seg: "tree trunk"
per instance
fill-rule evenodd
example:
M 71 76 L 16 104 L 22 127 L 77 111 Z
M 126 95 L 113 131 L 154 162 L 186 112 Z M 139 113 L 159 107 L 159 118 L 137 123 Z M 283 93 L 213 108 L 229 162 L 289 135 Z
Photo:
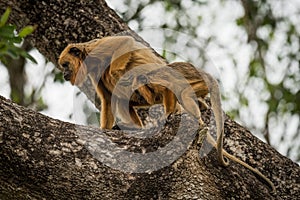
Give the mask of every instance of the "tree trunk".
M 166 126 L 161 130 L 150 130 L 127 132 L 115 130 L 100 130 L 96 128 L 76 125 L 55 120 L 15 104 L 0 96 L 0 199 L 152 199 L 296 199 L 300 197 L 300 170 L 299 166 L 256 138 L 244 128 L 227 118 L 225 124 L 225 149 L 259 170 L 276 184 L 277 193 L 271 195 L 269 187 L 251 172 L 238 164 L 231 162 L 229 167 L 223 168 L 217 163 L 215 150 L 210 151 L 207 156 L 199 156 L 200 145 L 204 134 L 198 134 L 198 127 L 192 118 L 186 115 L 175 115 L 167 119 Z M 51 0 L 45 1 L 15 0 L 1 0 L 0 9 L 5 9 L 8 5 L 13 8 L 11 20 L 18 25 L 37 24 L 38 28 L 28 40 L 47 58 L 55 64 L 60 53 L 67 44 L 73 42 L 82 42 L 99 37 L 122 33 L 132 35 L 138 40 L 142 41 L 118 16 L 115 12 L 108 7 L 104 1 Z M 210 117 L 210 110 L 203 112 L 203 120 L 209 125 Z M 88 87 L 83 91 L 91 98 L 95 95 Z M 150 134 L 152 137 L 137 137 Z
M 26 59 L 23 57 L 17 58 L 19 59 L 14 59 L 9 56 L 5 56 L 6 62 L 5 64 L 8 71 L 9 77 L 9 81 L 11 89 L 10 99 L 12 99 L 12 100 L 20 105 L 25 105 L 24 98 L 25 100 L 24 87 L 26 83 L 25 67 L 25 63 Z M 21 47 L 28 52 L 31 48 L 31 47 L 25 39 Z

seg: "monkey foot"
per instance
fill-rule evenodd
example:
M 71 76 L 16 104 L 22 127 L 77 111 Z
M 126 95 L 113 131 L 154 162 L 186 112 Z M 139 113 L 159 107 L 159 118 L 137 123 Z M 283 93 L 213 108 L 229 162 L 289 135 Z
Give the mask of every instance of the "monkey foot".
M 119 123 L 115 125 L 114 125 L 112 129 L 115 130 L 141 130 L 142 128 L 143 127 L 134 126 L 130 124 Z

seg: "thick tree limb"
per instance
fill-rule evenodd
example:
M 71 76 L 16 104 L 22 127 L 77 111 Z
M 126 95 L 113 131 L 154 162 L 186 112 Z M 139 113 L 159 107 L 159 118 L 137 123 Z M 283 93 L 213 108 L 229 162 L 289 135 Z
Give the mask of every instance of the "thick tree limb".
M 155 131 L 152 137 L 144 139 L 129 139 L 125 133 L 118 131 L 101 131 L 95 128 L 74 125 L 49 118 L 17 105 L 1 97 L 0 102 L 0 199 L 132 199 L 136 198 L 143 199 L 255 199 L 297 199 L 300 195 L 300 171 L 299 166 L 283 156 L 267 145 L 257 139 L 246 130 L 227 118 L 225 126 L 225 149 L 256 168 L 273 181 L 277 189 L 277 194 L 270 194 L 268 187 L 250 172 L 241 166 L 232 162 L 229 167 L 225 168 L 219 166 L 215 158 L 215 151 L 211 151 L 207 157 L 199 158 L 197 142 L 193 143 L 179 140 L 174 151 L 183 145 L 187 150 L 171 163 L 163 168 L 147 173 L 130 173 L 123 169 L 129 166 L 129 170 L 144 170 L 132 157 L 121 154 L 116 157 L 102 161 L 105 154 L 104 146 L 114 141 L 118 147 L 126 148 L 126 152 L 134 152 L 141 155 L 157 151 L 165 147 L 174 140 L 180 116 L 174 116 L 170 118 L 165 128 L 160 131 Z M 124 31 L 138 38 L 116 14 L 102 1 L 52 0 L 42 1 L 20 0 L 1 0 L 0 9 L 4 9 L 8 6 L 13 7 L 12 21 L 21 26 L 28 24 L 38 24 L 38 29 L 30 39 L 32 44 L 45 56 L 55 64 L 62 49 L 70 42 L 82 42 L 102 36 L 117 34 Z M 192 119 L 187 116 L 183 127 L 187 135 L 194 140 L 195 126 Z M 210 114 L 208 110 L 203 116 L 205 122 L 209 123 Z M 94 95 L 88 88 L 85 92 L 92 100 Z M 149 162 L 145 161 L 146 166 L 156 167 Z M 109 144 L 107 148 L 111 150 Z
M 226 133 L 231 136 L 226 141 L 226 148 L 236 152 L 249 163 L 259 169 L 274 182 L 277 188 L 277 194 L 271 195 L 268 186 L 246 169 L 237 164 L 232 162 L 228 168 L 220 167 L 215 157 L 215 150 L 211 151 L 208 157 L 199 158 L 199 150 L 196 143 L 186 145 L 187 150 L 169 165 L 149 173 L 128 173 L 124 169 L 130 170 L 135 168 L 125 168 L 120 165 L 130 162 L 125 156 L 111 158 L 111 162 L 118 161 L 113 164 L 106 161 L 101 163 L 99 158 L 110 151 L 108 144 L 112 141 L 116 143 L 118 147 L 126 147 L 127 152 L 145 153 L 154 152 L 160 148 L 164 148 L 168 143 L 174 139 L 174 133 L 178 129 L 179 116 L 173 116 L 162 131 L 154 131 L 153 137 L 145 139 L 127 138 L 126 134 L 120 131 L 101 131 L 96 128 L 80 126 L 55 120 L 15 104 L 1 97 L 0 104 L 0 199 L 28 199 L 32 198 L 61 199 L 131 199 L 138 197 L 143 199 L 158 198 L 177 198 L 181 197 L 203 199 L 228 199 L 233 198 L 237 199 L 247 197 L 254 199 L 291 199 L 299 194 L 299 167 L 294 163 L 255 138 L 248 132 L 233 121 L 226 121 Z M 193 120 L 187 116 L 183 129 L 188 137 L 190 133 L 195 137 L 196 126 Z M 185 142 L 180 140 L 173 146 L 173 150 L 179 149 Z M 203 114 L 205 119 L 209 121 L 209 111 Z M 134 156 L 128 166 L 135 166 Z M 101 148 L 97 157 L 97 146 Z M 154 162 L 151 158 L 149 162 Z

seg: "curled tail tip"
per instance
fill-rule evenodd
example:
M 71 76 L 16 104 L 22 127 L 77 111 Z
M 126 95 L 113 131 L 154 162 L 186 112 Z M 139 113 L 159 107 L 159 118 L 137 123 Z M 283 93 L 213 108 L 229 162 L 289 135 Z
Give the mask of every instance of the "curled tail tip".
M 229 159 L 225 158 L 224 162 L 227 167 L 229 164 Z
M 223 157 L 222 155 L 219 160 L 220 164 L 225 167 L 227 167 L 229 164 L 229 160 L 228 159 Z
M 272 194 L 276 194 L 276 192 L 277 192 L 275 187 L 273 183 L 272 183 L 270 179 L 266 178 L 265 177 L 265 181 L 268 183 L 270 188 L 271 188 L 271 192 Z
M 275 187 L 272 183 L 270 186 L 272 190 L 271 192 L 272 194 L 276 194 L 276 192 L 277 192 Z

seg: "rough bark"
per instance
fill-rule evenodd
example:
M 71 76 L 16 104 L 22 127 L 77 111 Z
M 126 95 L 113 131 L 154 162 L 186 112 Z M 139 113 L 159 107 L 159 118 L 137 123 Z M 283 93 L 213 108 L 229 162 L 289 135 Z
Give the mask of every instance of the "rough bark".
M 102 131 L 96 128 L 80 126 L 52 119 L 13 103 L 1 97 L 0 102 L 0 178 L 0 199 L 101 199 L 131 199 L 135 198 L 144 199 L 233 199 L 295 199 L 299 193 L 299 176 L 300 170 L 297 165 L 251 135 L 247 130 L 230 120 L 226 119 L 226 149 L 241 156 L 240 159 L 244 160 L 259 169 L 275 183 L 277 190 L 277 194 L 270 194 L 268 186 L 246 169 L 235 163 L 231 162 L 230 166 L 226 168 L 220 167 L 215 157 L 214 149 L 207 156 L 200 158 L 198 143 L 188 143 L 187 150 L 170 165 L 149 173 L 129 173 L 123 170 L 117 170 L 118 166 L 129 161 L 124 156 L 114 157 L 117 161 L 113 168 L 107 166 L 107 162 L 101 163 L 91 147 L 100 146 L 102 154 L 109 153 L 109 148 L 107 143 L 111 140 L 120 146 L 126 147 L 127 151 L 146 154 L 162 148 L 172 140 L 177 129 L 180 117 L 175 115 L 169 119 L 167 128 L 160 131 L 154 131 L 153 136 L 147 139 L 132 138 L 128 139 L 126 133 L 119 131 Z M 187 120 L 182 128 L 188 133 L 194 134 L 197 129 L 193 120 L 186 115 Z M 173 150 L 177 149 L 185 143 L 179 140 Z M 207 123 L 210 116 L 209 110 L 203 116 Z M 131 166 L 136 166 L 133 160 Z
M 187 150 L 169 165 L 148 173 L 131 173 L 118 169 L 126 166 L 130 169 L 139 169 L 144 167 L 137 165 L 135 158 L 121 154 L 105 162 L 101 162 L 101 156 L 110 153 L 103 147 L 112 148 L 108 145 L 112 141 L 119 147 L 141 155 L 157 151 L 165 147 L 175 139 L 181 116 L 173 116 L 168 119 L 166 127 L 161 130 L 154 130 L 151 137 L 145 139 L 137 138 L 129 138 L 127 133 L 115 130 L 109 131 L 102 131 L 96 128 L 80 126 L 55 120 L 15 104 L 1 97 L 0 102 L 0 199 L 143 199 L 297 199 L 300 195 L 300 170 L 299 166 L 256 138 L 248 131 L 233 121 L 226 119 L 225 128 L 226 137 L 225 142 L 225 149 L 259 170 L 274 182 L 277 190 L 277 194 L 270 194 L 269 187 L 248 170 L 233 162 L 226 168 L 220 167 L 215 157 L 215 150 L 210 151 L 207 157 L 199 157 L 199 145 L 196 133 L 197 126 L 189 116 L 182 116 L 186 120 L 182 127 L 187 136 L 191 137 L 192 141 L 179 140 L 174 147 L 174 151 L 185 146 Z M 21 26 L 28 24 L 38 24 L 38 29 L 30 39 L 32 44 L 51 61 L 55 63 L 60 52 L 69 42 L 82 42 L 101 36 L 117 34 L 124 31 L 138 38 L 107 5 L 104 1 L 51 0 L 45 1 L 18 0 L 1 0 L 0 9 L 10 6 L 14 9 L 11 20 Z M 202 114 L 207 125 L 210 120 L 210 110 Z M 153 158 L 145 161 L 147 165 L 152 165 Z M 85 91 L 89 97 L 89 88 Z M 137 130 L 136 135 L 142 134 Z M 101 153 L 97 152 L 100 147 Z

